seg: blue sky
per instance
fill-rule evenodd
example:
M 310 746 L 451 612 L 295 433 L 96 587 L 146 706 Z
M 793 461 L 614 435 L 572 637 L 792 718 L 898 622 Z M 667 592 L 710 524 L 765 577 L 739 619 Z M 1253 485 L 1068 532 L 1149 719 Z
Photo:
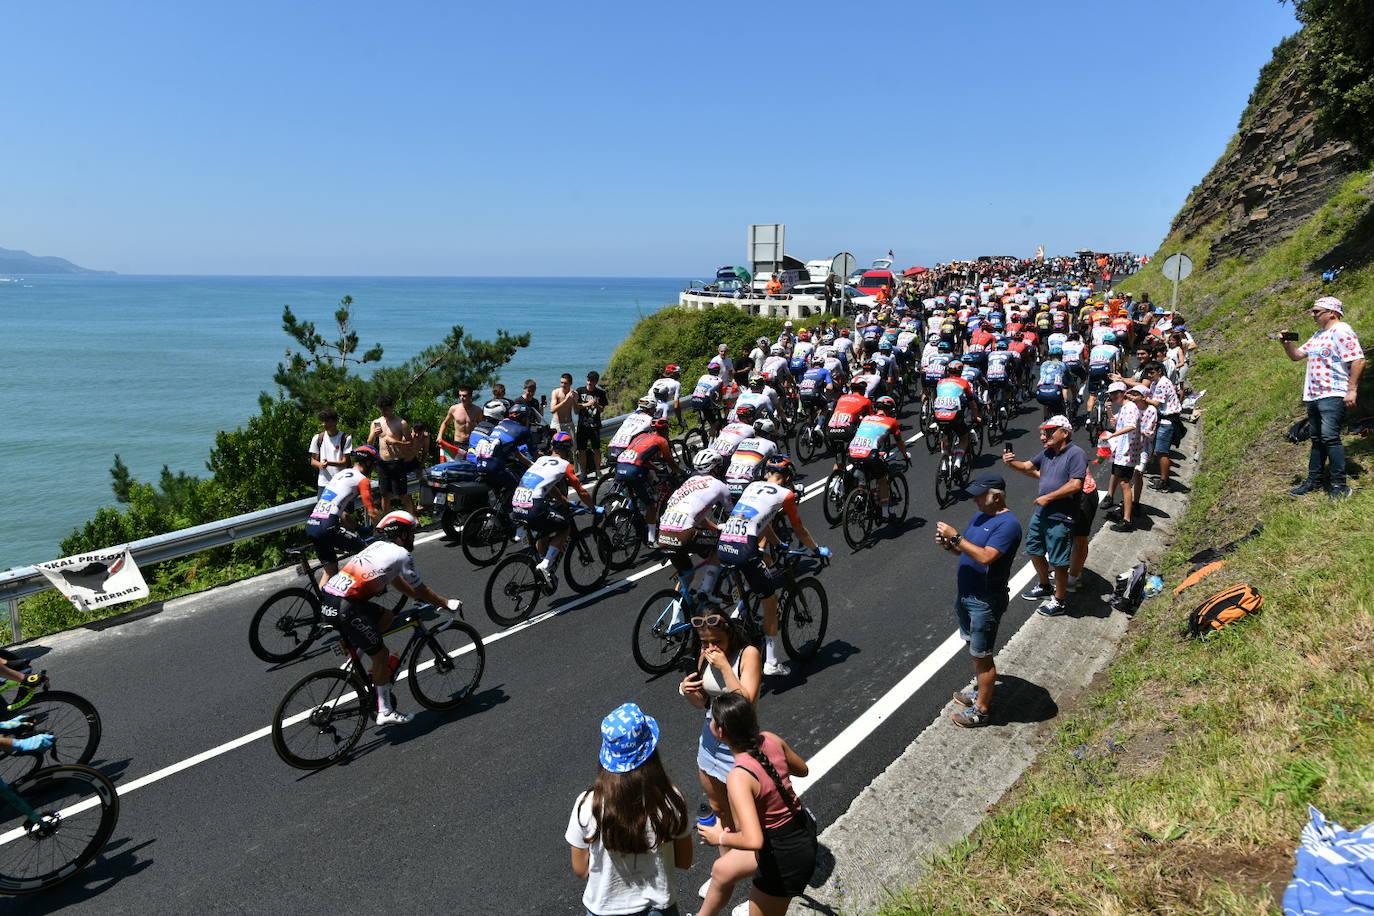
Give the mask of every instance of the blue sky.
M 1297 28 L 1291 8 L 1269 0 L 1127 3 L 528 3 L 240 3 L 7 3 L 0 69 L 0 244 L 128 273 L 363 275 L 574 275 L 699 276 L 742 257 L 749 222 L 784 222 L 791 255 L 814 259 L 846 248 L 865 260 L 894 248 L 901 265 L 988 253 L 1031 254 L 1038 243 L 1055 252 L 1086 246 L 1153 251 L 1186 193 L 1218 157 L 1274 44 Z

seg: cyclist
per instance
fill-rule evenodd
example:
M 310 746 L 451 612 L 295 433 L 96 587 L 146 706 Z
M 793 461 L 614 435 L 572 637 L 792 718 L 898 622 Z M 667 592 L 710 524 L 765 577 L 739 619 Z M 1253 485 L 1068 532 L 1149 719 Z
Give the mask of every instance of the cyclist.
M 658 543 L 660 547 L 673 549 L 669 558 L 685 587 L 695 584 L 697 593 L 709 601 L 715 587 L 720 568 L 716 548 L 720 529 L 711 516 L 714 509 L 728 510 L 733 502 L 728 486 L 719 477 L 724 464 L 720 455 L 708 448 L 697 453 L 693 460 L 694 475 L 684 482 L 668 499 L 661 521 Z M 693 556 L 703 561 L 694 567 Z
M 1112 331 L 1106 330 L 1101 336 L 1101 343 L 1093 346 L 1089 352 L 1088 363 L 1088 389 L 1089 393 L 1085 413 L 1091 416 L 1095 406 L 1098 394 L 1104 390 L 1110 382 L 1110 376 L 1119 372 L 1122 351 L 1115 345 L 1116 337 Z
M 690 407 L 701 415 L 704 423 L 714 434 L 719 431 L 721 424 L 720 405 L 724 383 L 721 377 L 721 365 L 714 360 L 708 365 L 706 373 L 699 378 L 688 401 Z
M 1050 348 L 1046 360 L 1040 365 L 1036 391 L 1036 400 L 1044 406 L 1046 417 L 1065 414 L 1065 402 L 1070 393 L 1070 384 L 1067 380 L 1065 367 L 1062 361 L 1062 350 L 1058 348 Z
M 970 448 L 970 414 L 976 423 L 979 417 L 978 406 L 971 384 L 963 376 L 964 364 L 956 358 L 947 365 L 945 378 L 936 385 L 932 408 L 934 420 L 939 427 L 948 428 L 952 435 L 958 438 L 959 446 L 956 457 L 966 454 Z
M 655 400 L 655 404 L 653 416 L 666 419 L 671 409 L 680 425 L 683 423 L 680 398 L 681 392 L 680 367 L 675 364 L 667 364 L 664 369 L 663 377 L 654 382 L 650 389 L 649 396 Z
M 790 375 L 788 360 L 781 344 L 777 343 L 772 346 L 759 371 L 762 378 L 776 388 L 785 387 Z
M 749 390 L 741 393 L 737 400 L 732 419 L 737 418 L 742 407 L 751 406 L 757 415 L 776 415 L 778 404 L 778 393 L 771 387 L 766 385 L 762 376 L 754 375 L 749 378 Z
M 856 378 L 850 382 L 850 392 L 840 397 L 836 403 L 827 425 L 827 435 L 836 454 L 834 469 L 838 471 L 841 467 L 841 456 L 847 454 L 848 443 L 855 433 L 863 418 L 872 412 L 872 402 L 866 394 L 867 384 L 863 378 Z
M 837 353 L 847 368 L 854 349 L 854 342 L 850 329 L 847 327 L 840 329 L 839 335 L 833 343 Z
M 523 403 L 515 402 L 506 410 L 506 415 L 475 448 L 475 464 L 489 486 L 504 499 L 515 487 L 518 481 L 515 471 L 533 463 L 530 453 L 533 447 L 533 440 L 528 424 L 529 408 Z
M 1067 415 L 1072 421 L 1076 414 L 1078 403 L 1077 393 L 1087 379 L 1087 366 L 1085 360 L 1087 351 L 1078 331 L 1071 331 L 1061 347 L 1064 370 L 1064 381 L 1066 389 L 1066 399 Z
M 851 387 L 854 383 L 863 382 L 865 395 L 871 399 L 884 392 L 883 375 L 879 372 L 877 361 L 870 356 L 863 361 L 861 371 L 851 379 Z
M 396 711 L 392 687 L 393 669 L 383 635 L 392 623 L 394 614 L 373 602 L 392 584 L 406 596 L 457 612 L 463 607 L 459 599 L 447 599 L 423 584 L 412 555 L 417 524 L 413 515 L 398 509 L 383 516 L 374 528 L 378 539 L 347 561 L 343 568 L 326 582 L 322 590 L 322 616 L 341 632 L 348 645 L 369 657 L 371 677 L 377 694 L 376 722 L 380 726 L 406 724 L 411 716 Z
M 647 396 L 639 399 L 635 411 L 627 416 L 608 445 L 607 452 L 610 462 L 614 464 L 629 442 L 637 435 L 647 430 L 654 418 L 653 414 L 657 403 L 653 398 Z
M 372 445 L 362 445 L 351 451 L 352 467 L 342 469 L 333 475 L 321 495 L 306 524 L 306 535 L 313 545 L 323 568 L 321 584 L 329 577 L 338 572 L 338 557 L 340 552 L 347 556 L 358 552 L 366 546 L 362 538 L 348 527 L 346 514 L 359 500 L 364 507 L 369 525 L 375 523 L 379 514 L 372 497 L 369 474 L 379 458 L 377 450 Z
M 814 353 L 810 358 L 810 367 L 806 369 L 799 382 L 799 401 L 803 409 L 815 409 L 819 428 L 823 429 L 828 415 L 828 404 L 833 398 L 836 387 L 836 381 L 830 370 L 826 368 L 822 357 Z
M 55 744 L 55 735 L 48 733 L 38 733 L 22 738 L 15 738 L 8 735 L 0 734 L 0 751 L 9 750 L 25 753 L 32 753 L 47 750 Z M 21 714 L 15 718 L 5 721 L 0 721 L 0 731 L 7 731 L 19 729 L 26 722 L 26 717 Z M 0 787 L 9 785 L 0 778 Z
M 962 372 L 962 376 L 971 386 L 975 402 L 980 406 L 988 404 L 987 390 L 982 370 L 978 365 L 965 362 Z
M 649 429 L 636 435 L 617 458 L 616 477 L 631 495 L 638 499 L 647 527 L 648 540 L 651 545 L 656 542 L 658 533 L 659 501 L 655 492 L 658 475 L 665 465 L 674 475 L 681 476 L 682 472 L 666 438 L 669 428 L 668 420 L 654 417 Z
M 735 419 L 725 425 L 712 441 L 708 448 L 721 457 L 722 461 L 728 462 L 741 441 L 753 434 L 753 422 L 758 417 L 755 408 L 747 404 L 737 410 Z
M 511 516 L 516 523 L 525 526 L 536 539 L 536 550 L 545 554 L 536 567 L 552 591 L 557 588 L 554 569 L 558 557 L 567 542 L 572 522 L 571 505 L 566 493 L 569 487 L 576 491 L 585 507 L 593 504 L 592 497 L 577 477 L 571 462 L 574 440 L 570 433 L 561 431 L 554 434 L 550 443 L 551 454 L 539 458 L 526 470 L 512 496 Z
M 725 481 L 733 498 L 737 499 L 747 486 L 760 478 L 767 460 L 779 450 L 772 438 L 776 429 L 773 419 L 762 417 L 754 421 L 752 436 L 741 441 L 735 450 L 725 474 Z
M 881 396 L 874 403 L 874 413 L 863 418 L 849 444 L 847 455 L 856 462 L 869 478 L 878 481 L 879 495 L 889 521 L 895 520 L 896 516 L 892 503 L 889 467 L 888 463 L 891 451 L 896 450 L 910 463 L 910 457 L 901 434 L 901 426 L 896 416 L 897 406 L 893 397 Z
M 1017 376 L 1016 356 L 1009 350 L 1007 338 L 1001 337 L 995 342 L 993 351 L 987 356 L 987 383 L 989 391 L 989 402 L 996 406 L 998 410 L 1009 411 L 1008 405 L 1014 400 L 1009 396 L 1010 384 Z
M 764 480 L 751 483 L 740 496 L 720 534 L 718 551 L 722 565 L 737 568 L 741 571 L 750 590 L 760 596 L 764 614 L 765 653 L 764 674 L 770 676 L 787 676 L 791 668 L 777 659 L 778 603 L 775 592 L 777 583 L 767 563 L 767 546 L 774 535 L 773 524 L 780 512 L 785 514 L 796 536 L 819 556 L 829 556 L 829 550 L 818 545 L 802 521 L 797 509 L 797 496 L 791 485 L 796 469 L 786 456 L 775 455 L 766 463 Z

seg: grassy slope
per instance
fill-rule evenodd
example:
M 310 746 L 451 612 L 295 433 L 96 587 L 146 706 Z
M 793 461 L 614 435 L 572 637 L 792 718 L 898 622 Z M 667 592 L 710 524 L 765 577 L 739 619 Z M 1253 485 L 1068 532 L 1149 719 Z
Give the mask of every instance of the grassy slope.
M 1223 261 L 1183 283 L 1179 306 L 1201 338 L 1193 385 L 1205 389 L 1205 453 L 1189 511 L 1162 572 L 1171 587 L 1187 572 L 1186 557 L 1198 549 L 1231 541 L 1262 520 L 1265 532 L 1233 555 L 1226 568 L 1176 599 L 1168 593 L 1144 604 L 1122 650 L 1094 691 L 1065 719 L 1048 751 L 972 837 L 947 853 L 888 913 L 1087 912 L 1102 913 L 1255 913 L 1272 911 L 1292 870 L 1292 854 L 1310 802 L 1349 827 L 1374 820 L 1374 540 L 1369 518 L 1374 498 L 1357 478 L 1354 499 L 1336 506 L 1319 497 L 1295 501 L 1284 492 L 1305 469 L 1307 449 L 1284 443 L 1282 433 L 1298 415 L 1302 370 L 1263 335 L 1284 326 L 1309 331 L 1305 310 L 1321 289 L 1342 298 L 1351 324 L 1374 345 L 1374 263 L 1348 271 L 1324 290 L 1310 266 L 1335 246 L 1374 251 L 1374 172 L 1354 176 L 1295 235 L 1253 262 Z M 1187 612 L 1210 592 L 1235 581 L 1249 581 L 1267 597 L 1264 613 L 1201 642 L 1179 637 Z M 1168 238 L 1154 263 L 1127 284 L 1167 302 L 1168 283 L 1158 274 L 1163 255 L 1182 249 L 1204 263 L 1206 231 L 1192 239 Z M 1374 440 L 1346 440 L 1350 459 L 1367 468 L 1374 460 Z M 1357 415 L 1369 414 L 1374 387 L 1367 375 Z

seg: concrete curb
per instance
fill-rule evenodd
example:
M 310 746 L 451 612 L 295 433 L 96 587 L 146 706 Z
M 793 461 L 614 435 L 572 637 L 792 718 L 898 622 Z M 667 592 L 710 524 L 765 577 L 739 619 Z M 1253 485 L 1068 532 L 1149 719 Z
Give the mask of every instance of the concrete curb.
M 848 810 L 821 833 L 820 841 L 834 856 L 834 869 L 823 886 L 794 901 L 788 913 L 872 913 L 918 879 L 930 859 L 951 844 L 968 836 L 1046 747 L 1059 724 L 1062 712 L 1114 657 L 1131 618 L 1111 611 L 1100 593 L 1070 595 L 1070 615 L 1051 619 L 1033 614 L 996 657 L 998 672 L 1013 679 L 1000 688 L 990 728 L 960 729 L 946 719 L 953 703 L 907 747 L 906 751 L 854 799 Z M 1187 492 L 1158 493 L 1145 489 L 1144 504 L 1168 516 L 1152 515 L 1152 529 L 1119 534 L 1103 526 L 1093 540 L 1087 568 L 1111 584 L 1117 574 L 1163 553 L 1188 505 Z M 1174 479 L 1190 485 L 1195 476 L 1201 447 L 1201 425 L 1192 424 L 1180 451 L 1188 460 L 1176 461 Z

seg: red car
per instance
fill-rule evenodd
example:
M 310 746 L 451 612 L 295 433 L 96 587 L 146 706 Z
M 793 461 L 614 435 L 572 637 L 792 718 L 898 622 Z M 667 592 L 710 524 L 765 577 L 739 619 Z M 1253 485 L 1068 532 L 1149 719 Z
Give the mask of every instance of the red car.
M 886 287 L 889 294 L 895 293 L 897 284 L 893 271 L 883 269 L 866 270 L 854 284 L 864 295 L 877 295 L 879 287 Z

